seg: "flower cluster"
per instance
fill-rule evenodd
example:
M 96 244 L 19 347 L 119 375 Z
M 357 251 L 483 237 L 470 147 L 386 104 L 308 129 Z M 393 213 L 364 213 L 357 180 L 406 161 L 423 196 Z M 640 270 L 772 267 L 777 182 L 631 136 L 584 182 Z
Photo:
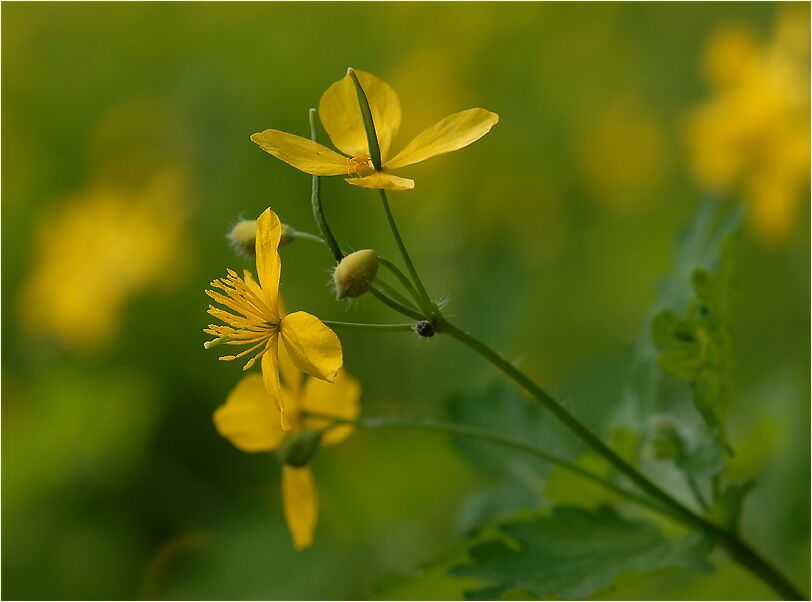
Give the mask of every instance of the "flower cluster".
M 809 92 L 809 24 L 804 12 L 788 10 L 780 18 L 774 40 L 770 44 L 761 43 L 755 33 L 743 27 L 730 27 L 716 33 L 709 43 L 705 63 L 705 71 L 714 93 L 713 97 L 693 112 L 688 123 L 688 138 L 695 177 L 705 187 L 716 192 L 740 194 L 747 205 L 749 223 L 759 237 L 767 243 L 780 242 L 791 233 L 798 208 L 809 181 L 810 141 Z
M 211 304 L 207 312 L 225 325 L 210 324 L 204 331 L 216 338 L 206 343 L 207 348 L 223 345 L 249 346 L 238 354 L 220 356 L 226 361 L 249 357 L 243 369 L 248 371 L 259 358 L 262 376 L 252 374 L 243 378 L 215 415 L 215 423 L 220 433 L 241 449 L 254 452 L 274 450 L 284 437 L 305 425 L 321 428 L 319 422 L 305 422 L 300 414 L 303 408 L 324 410 L 326 399 L 337 400 L 329 412 L 346 415 L 346 407 L 356 408 L 350 415 L 357 414 L 358 385 L 348 377 L 338 375 L 343 362 L 341 345 L 336 334 L 314 316 L 305 312 L 297 312 L 285 315 L 281 308 L 278 294 L 281 266 L 278 248 L 282 232 L 282 225 L 277 215 L 269 207 L 257 220 L 255 245 L 257 282 L 246 269 L 242 278 L 234 270 L 228 270 L 228 275 L 211 283 L 212 289 L 205 292 L 226 310 Z M 308 468 L 284 467 L 283 474 L 283 496 L 288 522 L 296 547 L 310 545 L 316 518 L 315 492 Z M 339 438 L 335 431 L 326 434 L 325 441 L 337 442 L 348 434 L 346 428 Z M 300 396 L 301 371 L 312 376 Z M 280 381 L 280 367 L 289 366 L 285 371 L 285 386 Z
M 278 291 L 281 271 L 279 245 L 303 235 L 282 223 L 269 207 L 256 221 L 244 220 L 233 228 L 228 239 L 245 255 L 255 255 L 257 280 L 246 269 L 241 277 L 234 269 L 212 283 L 206 293 L 218 305 L 210 305 L 208 313 L 223 323 L 209 325 L 204 331 L 214 338 L 205 344 L 206 349 L 223 345 L 245 347 L 239 353 L 223 355 L 220 360 L 245 359 L 244 370 L 250 370 L 259 359 L 262 374 L 249 374 L 243 377 L 213 417 L 218 432 L 240 449 L 249 452 L 275 452 L 283 464 L 282 475 L 283 507 L 295 548 L 311 546 L 317 518 L 317 495 L 308 463 L 319 446 L 336 444 L 348 436 L 359 413 L 360 384 L 342 370 L 343 358 L 341 344 L 331 329 L 314 316 L 304 312 L 288 314 L 281 310 Z M 313 176 L 344 175 L 350 184 L 366 188 L 397 190 L 412 189 L 415 182 L 389 172 L 464 147 L 484 136 L 498 120 L 498 115 L 477 107 L 451 115 L 424 131 L 391 159 L 388 151 L 400 125 L 401 113 L 397 96 L 386 83 L 367 73 L 349 70 L 344 78 L 330 86 L 321 99 L 319 110 L 322 124 L 341 154 L 308 139 L 271 129 L 250 136 L 264 151 Z M 373 288 L 380 260 L 376 251 L 367 248 L 345 256 L 337 247 L 333 254 L 340 260 L 332 273 L 337 299 L 359 297 Z M 432 323 L 422 320 L 412 329 L 423 337 L 434 334 Z M 303 384 L 303 373 L 310 376 Z

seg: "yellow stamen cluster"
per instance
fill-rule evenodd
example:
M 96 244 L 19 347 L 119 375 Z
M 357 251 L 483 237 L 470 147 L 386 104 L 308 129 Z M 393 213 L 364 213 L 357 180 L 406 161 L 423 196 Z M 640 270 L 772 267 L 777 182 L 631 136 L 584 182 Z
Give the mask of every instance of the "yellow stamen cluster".
M 363 177 L 371 174 L 376 171 L 373 165 L 369 154 L 357 156 L 348 159 L 348 164 L 347 175 L 355 175 L 359 177 Z
M 210 305 L 207 313 L 225 323 L 226 325 L 209 325 L 205 332 L 217 338 L 206 343 L 207 348 L 223 343 L 229 345 L 252 345 L 247 349 L 236 355 L 220 356 L 220 360 L 229 361 L 243 357 L 263 347 L 260 351 L 245 364 L 243 370 L 249 370 L 260 357 L 271 349 L 272 343 L 279 330 L 279 319 L 278 310 L 271 308 L 263 299 L 262 291 L 246 270 L 244 278 L 240 278 L 235 271 L 228 269 L 228 277 L 211 281 L 210 287 L 222 290 L 226 295 L 207 289 L 206 294 L 216 302 L 232 310 L 232 312 Z

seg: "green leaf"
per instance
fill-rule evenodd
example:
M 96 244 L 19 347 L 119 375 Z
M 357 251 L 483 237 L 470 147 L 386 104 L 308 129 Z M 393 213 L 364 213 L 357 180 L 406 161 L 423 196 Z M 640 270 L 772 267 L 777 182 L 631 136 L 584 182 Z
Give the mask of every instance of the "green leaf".
M 449 574 L 450 569 L 465 560 L 467 550 L 471 543 L 471 539 L 457 544 L 454 548 L 439 558 L 407 574 L 389 575 L 379 580 L 372 588 L 376 598 L 383 600 L 459 600 L 463 598 L 465 591 L 478 586 L 481 582 L 474 578 L 458 578 Z
M 465 594 L 469 599 L 494 598 L 513 590 L 522 590 L 541 598 L 583 598 L 612 587 L 621 576 L 670 569 L 687 569 L 708 570 L 710 566 L 706 558 L 713 546 L 705 538 L 691 535 L 679 540 L 667 540 L 651 524 L 628 521 L 606 506 L 594 511 L 568 507 L 558 507 L 548 516 L 539 516 L 533 520 L 508 523 L 500 527 L 501 537 L 475 545 L 469 551 L 470 562 L 454 568 L 452 574 L 464 577 L 475 577 L 488 582 L 484 588 Z
M 729 260 L 727 251 L 723 256 L 718 271 L 697 270 L 693 273 L 692 282 L 695 295 L 686 316 L 680 317 L 674 312 L 666 310 L 655 317 L 652 327 L 652 337 L 659 350 L 658 365 L 665 372 L 690 384 L 694 403 L 707 425 L 719 440 L 720 446 L 729 447 L 723 423 L 731 394 L 734 362 L 729 309 Z
M 494 488 L 476 492 L 467 496 L 463 502 L 457 514 L 456 525 L 456 532 L 462 536 L 469 536 L 475 533 L 484 525 L 502 521 L 524 509 L 534 509 L 539 507 L 541 500 L 539 493 L 520 481 L 512 479 L 505 479 Z

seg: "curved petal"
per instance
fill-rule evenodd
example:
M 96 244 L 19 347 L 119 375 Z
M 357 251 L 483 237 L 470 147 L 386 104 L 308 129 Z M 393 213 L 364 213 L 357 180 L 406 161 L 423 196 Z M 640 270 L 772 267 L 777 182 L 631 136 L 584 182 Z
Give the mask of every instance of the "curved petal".
M 251 140 L 257 144 L 265 151 L 277 158 L 306 173 L 319 176 L 344 175 L 348 174 L 348 159 L 332 150 L 311 140 L 277 130 L 269 129 L 260 133 L 256 133 L 251 136 Z
M 360 413 L 359 401 L 361 386 L 357 380 L 341 370 L 332 384 L 313 378 L 308 379 L 301 398 L 301 411 L 324 414 L 347 419 L 355 419 Z M 353 429 L 352 425 L 343 425 L 327 431 L 322 438 L 322 445 L 332 445 L 340 442 L 350 435 Z M 330 420 L 314 418 L 305 418 L 303 422 L 303 428 L 310 430 L 319 430 L 330 424 Z
M 297 368 L 306 373 L 324 380 L 333 381 L 343 362 L 341 343 L 335 333 L 314 316 L 302 311 L 287 315 L 282 319 L 280 329 L 282 339 L 286 349 Z
M 256 259 L 257 273 L 265 300 L 272 313 L 278 318 L 278 291 L 281 268 L 281 261 L 278 251 L 279 242 L 281 237 L 281 223 L 278 217 L 269 207 L 260 216 L 257 221 L 256 244 Z
M 279 371 L 285 384 L 291 391 L 294 397 L 298 400 L 301 388 L 302 380 L 302 373 L 295 365 L 292 360 L 284 345 L 279 348 Z M 287 313 L 285 305 L 280 295 L 278 299 L 278 309 L 280 317 L 284 317 Z
M 438 155 L 454 151 L 469 145 L 484 136 L 498 121 L 498 115 L 489 111 L 479 108 L 473 108 L 448 116 L 433 126 L 425 130 L 415 138 L 393 158 L 384 165 L 393 169 L 416 163 Z
M 369 151 L 365 130 L 355 87 L 350 76 L 346 74 L 344 78 L 332 84 L 322 96 L 319 105 L 319 113 L 321 121 L 335 147 L 353 157 L 368 155 Z M 401 110 L 397 95 L 389 85 L 371 74 L 356 70 L 355 72 L 363 88 L 370 106 L 382 156 L 385 160 L 392 141 L 399 130 L 401 118 Z
M 265 353 L 261 356 L 261 366 L 263 382 L 268 396 L 273 400 L 278 410 L 280 426 L 285 431 L 291 430 L 290 421 L 281 391 L 278 367 L 278 335 L 274 335 L 267 341 Z
M 365 177 L 346 179 L 345 181 L 352 185 L 364 188 L 395 190 L 410 190 L 414 188 L 414 180 L 399 177 L 385 172 L 377 172 Z
M 313 536 L 318 517 L 318 497 L 311 471 L 308 467 L 295 468 L 284 464 L 282 474 L 282 493 L 284 514 L 295 548 L 299 550 L 311 546 L 313 542 Z
M 270 451 L 276 448 L 285 436 L 280 424 L 280 414 L 276 403 L 268 394 L 260 374 L 249 374 L 241 379 L 237 385 L 229 394 L 225 403 L 216 410 L 213 417 L 217 432 L 241 450 L 248 452 Z

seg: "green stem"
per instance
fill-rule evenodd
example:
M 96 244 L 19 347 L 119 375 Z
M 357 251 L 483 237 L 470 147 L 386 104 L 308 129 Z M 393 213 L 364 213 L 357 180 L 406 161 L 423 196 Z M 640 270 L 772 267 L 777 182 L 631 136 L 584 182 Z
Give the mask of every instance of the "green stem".
M 674 517 L 684 524 L 702 531 L 727 550 L 733 559 L 750 570 L 786 599 L 807 599 L 785 577 L 734 534 L 704 519 L 665 492 L 613 451 L 536 383 L 497 352 L 440 316 L 436 319 L 435 327 L 438 332 L 443 332 L 456 339 L 481 355 L 532 395 L 534 399 L 542 405 L 585 443 L 609 462 L 640 489 L 667 509 Z
M 322 235 L 323 240 L 331 252 L 337 263 L 340 262 L 344 255 L 327 222 L 323 209 L 320 196 L 320 176 L 312 175 L 311 202 L 314 219 Z M 309 117 L 311 140 L 317 143 L 316 109 L 312 107 L 309 111 Z
M 414 331 L 414 324 L 380 324 L 360 323 L 324 320 L 323 321 L 324 324 L 332 328 L 339 328 L 361 330 L 390 331 Z
M 361 84 L 353 68 L 349 68 L 347 72 L 353 81 L 356 91 L 357 96 L 365 127 L 371 161 L 375 170 L 382 171 L 382 157 L 374 125 L 373 118 L 368 100 Z
M 294 229 L 292 235 L 294 239 L 304 239 L 308 240 L 322 244 L 326 244 L 323 238 L 313 234 L 306 232 L 299 231 Z
M 371 428 L 381 428 L 390 427 L 415 429 L 439 432 L 472 438 L 516 450 L 560 467 L 593 482 L 665 516 L 670 516 L 670 513 L 659 505 L 646 498 L 624 488 L 577 465 L 542 449 L 491 431 L 472 426 L 432 420 L 419 420 L 407 418 L 379 417 L 361 417 L 354 420 L 326 414 L 308 412 L 304 415 L 332 421 L 336 424 L 351 424 Z
M 709 506 L 705 499 L 697 482 L 694 478 L 686 474 L 685 477 L 688 485 L 696 501 L 702 509 L 703 511 L 707 511 L 709 508 Z
M 369 292 L 374 296 L 392 309 L 408 317 L 418 320 L 423 320 L 424 318 L 422 314 L 392 299 L 382 292 L 373 286 L 371 287 Z
M 379 263 L 388 269 L 394 274 L 411 296 L 415 303 L 420 305 L 421 299 L 415 288 L 403 272 L 393 263 L 383 257 L 379 256 Z
M 379 277 L 376 277 L 375 284 L 383 291 L 396 301 L 401 304 L 415 311 L 419 311 L 419 308 L 415 307 L 414 302 L 409 299 L 394 287 Z
M 425 289 L 413 263 L 402 239 L 390 208 L 386 194 L 384 190 L 380 188 L 379 193 L 383 209 L 390 229 L 400 252 L 400 253 L 419 295 L 419 301 L 421 306 L 426 313 L 428 318 L 434 317 L 438 312 Z

